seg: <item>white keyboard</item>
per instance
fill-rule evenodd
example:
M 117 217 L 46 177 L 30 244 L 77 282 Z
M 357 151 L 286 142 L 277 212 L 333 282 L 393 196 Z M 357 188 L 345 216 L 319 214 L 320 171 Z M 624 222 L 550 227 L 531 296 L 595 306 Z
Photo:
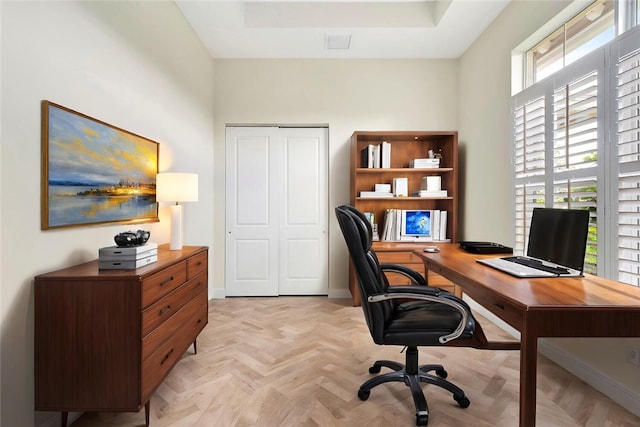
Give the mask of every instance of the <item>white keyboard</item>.
M 517 277 L 554 277 L 558 275 L 553 273 L 544 271 L 512 262 L 501 258 L 489 258 L 485 259 L 480 259 L 476 261 Z

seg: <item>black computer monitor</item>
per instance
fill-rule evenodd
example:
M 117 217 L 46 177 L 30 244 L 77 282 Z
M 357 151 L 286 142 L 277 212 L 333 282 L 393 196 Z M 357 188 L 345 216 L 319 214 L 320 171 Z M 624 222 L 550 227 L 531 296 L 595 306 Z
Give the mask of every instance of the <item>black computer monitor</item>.
M 527 256 L 544 260 L 578 270 L 583 271 L 590 214 L 588 210 L 578 209 L 534 208 L 530 228 L 527 252 Z

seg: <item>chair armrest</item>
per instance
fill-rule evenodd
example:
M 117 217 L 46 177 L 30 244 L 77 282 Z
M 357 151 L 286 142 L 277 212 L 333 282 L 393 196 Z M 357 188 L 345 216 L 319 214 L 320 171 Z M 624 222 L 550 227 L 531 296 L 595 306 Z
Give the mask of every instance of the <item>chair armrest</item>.
M 439 288 L 427 286 L 401 285 L 393 285 L 395 286 L 390 286 L 384 291 L 389 294 L 403 293 L 407 294 L 408 293 L 421 295 L 440 296 L 444 293 L 448 292 Z
M 368 301 L 372 303 L 395 299 L 409 299 L 430 301 L 436 303 L 444 304 L 453 308 L 461 314 L 461 319 L 456 329 L 450 334 L 438 337 L 439 343 L 444 344 L 460 337 L 464 331 L 471 315 L 469 307 L 461 300 L 454 295 L 442 292 L 447 295 L 433 294 L 433 290 L 438 288 L 426 288 L 410 286 L 392 286 L 387 289 L 387 292 L 369 296 Z
M 381 263 L 380 267 L 383 273 L 390 272 L 402 275 L 410 279 L 412 283 L 421 286 L 427 286 L 427 282 L 425 278 L 420 274 L 414 270 L 403 265 L 391 263 Z

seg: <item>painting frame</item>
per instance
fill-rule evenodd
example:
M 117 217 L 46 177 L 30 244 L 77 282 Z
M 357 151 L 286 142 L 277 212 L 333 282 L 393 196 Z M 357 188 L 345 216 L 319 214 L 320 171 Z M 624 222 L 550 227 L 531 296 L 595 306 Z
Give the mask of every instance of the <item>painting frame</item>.
M 156 176 L 158 172 L 160 143 L 55 103 L 43 99 L 41 106 L 41 230 L 112 224 L 141 224 L 159 221 L 156 197 Z

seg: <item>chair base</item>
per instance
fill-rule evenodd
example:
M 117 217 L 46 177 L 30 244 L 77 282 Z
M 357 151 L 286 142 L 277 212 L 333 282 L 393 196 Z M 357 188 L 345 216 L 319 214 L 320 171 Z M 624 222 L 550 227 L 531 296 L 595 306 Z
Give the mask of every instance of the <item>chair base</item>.
M 466 408 L 470 405 L 470 401 L 465 395 L 464 391 L 452 383 L 446 380 L 447 373 L 443 366 L 438 364 L 418 365 L 418 351 L 416 347 L 407 347 L 406 352 L 406 365 L 394 361 L 384 360 L 376 361 L 369 371 L 371 373 L 379 373 L 382 367 L 391 368 L 393 372 L 383 374 L 370 379 L 362 384 L 358 392 L 358 397 L 363 401 L 368 399 L 372 388 L 387 382 L 402 382 L 410 388 L 416 410 L 416 425 L 423 426 L 428 424 L 429 414 L 427 402 L 420 384 L 421 382 L 435 385 L 445 389 L 452 393 L 454 399 L 461 408 Z M 427 373 L 435 370 L 435 375 Z

